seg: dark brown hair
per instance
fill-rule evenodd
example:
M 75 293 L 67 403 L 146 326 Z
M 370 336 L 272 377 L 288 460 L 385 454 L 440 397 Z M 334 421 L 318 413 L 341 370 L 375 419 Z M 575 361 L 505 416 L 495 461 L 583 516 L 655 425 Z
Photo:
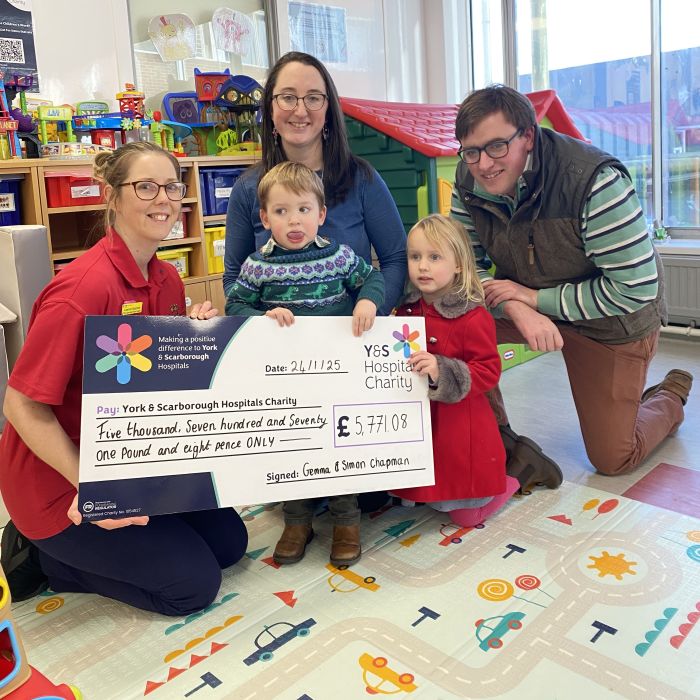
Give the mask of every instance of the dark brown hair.
M 502 112 L 507 122 L 524 132 L 536 124 L 536 115 L 532 104 L 526 96 L 516 90 L 501 84 L 494 84 L 473 92 L 467 96 L 460 106 L 456 117 L 455 132 L 457 140 L 461 141 L 485 118 L 495 113 Z
M 327 200 L 336 202 L 343 201 L 353 184 L 356 171 L 358 167 L 362 168 L 367 176 L 371 177 L 371 169 L 365 161 L 356 157 L 351 153 L 347 137 L 344 118 L 336 87 L 326 67 L 312 55 L 301 52 L 288 52 L 279 59 L 270 71 L 264 90 L 262 104 L 262 172 L 266 173 L 279 163 L 288 160 L 282 145 L 278 143 L 273 131 L 272 110 L 273 97 L 279 74 L 286 65 L 295 62 L 315 68 L 323 79 L 328 100 L 322 145 L 323 153 L 323 179 Z

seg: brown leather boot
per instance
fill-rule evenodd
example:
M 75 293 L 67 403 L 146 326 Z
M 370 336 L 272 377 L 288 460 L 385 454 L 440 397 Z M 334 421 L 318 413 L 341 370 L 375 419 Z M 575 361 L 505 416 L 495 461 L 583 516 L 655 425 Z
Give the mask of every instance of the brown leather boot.
M 506 473 L 519 481 L 522 491 L 530 490 L 533 486 L 541 484 L 553 489 L 559 488 L 563 480 L 562 472 L 558 465 L 544 454 L 539 446 L 527 437 L 519 436 L 515 445 L 512 456 L 508 461 L 506 467 Z
M 335 525 L 333 531 L 333 538 L 330 559 L 331 563 L 336 566 L 340 566 L 344 565 L 348 566 L 358 561 L 361 556 L 360 533 L 360 527 L 358 523 L 357 525 Z
M 679 397 L 683 405 L 685 405 L 693 382 L 693 375 L 686 371 L 678 369 L 674 369 L 669 371 L 661 382 L 646 389 L 641 396 L 641 401 L 644 402 L 659 391 L 664 390 L 671 392 Z
M 303 558 L 307 544 L 313 539 L 314 533 L 311 524 L 286 524 L 283 533 L 276 546 L 273 556 L 273 560 L 278 564 L 292 564 L 298 562 Z

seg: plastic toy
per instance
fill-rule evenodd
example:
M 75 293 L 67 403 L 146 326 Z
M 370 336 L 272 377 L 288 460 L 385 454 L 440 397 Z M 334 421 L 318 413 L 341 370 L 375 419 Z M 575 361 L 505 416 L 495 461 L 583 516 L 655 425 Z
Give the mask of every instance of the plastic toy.
M 55 685 L 39 672 L 28 664 L 25 651 L 11 615 L 11 599 L 9 587 L 0 567 L 0 697 L 4 700 L 81 700 L 82 696 L 78 689 L 64 684 Z
M 116 99 L 118 100 L 120 112 L 125 115 L 132 118 L 144 118 L 144 93 L 136 90 L 134 84 L 126 83 L 125 90 L 116 94 Z
M 195 69 L 196 92 L 167 93 L 163 99 L 163 110 L 169 120 L 191 127 L 195 147 L 189 147 L 187 155 L 233 155 L 260 149 L 258 134 L 258 115 L 263 88 L 257 81 L 245 75 L 231 76 L 228 70 L 221 73 L 203 73 Z
M 257 131 L 258 125 L 257 114 L 260 109 L 260 102 L 262 98 L 262 86 L 251 77 L 243 75 L 236 75 L 222 85 L 214 104 L 227 112 L 229 116 L 227 130 L 216 140 L 220 150 L 219 155 L 226 155 L 243 150 L 254 150 L 259 147 Z
M 222 72 L 201 72 L 198 68 L 194 68 L 194 73 L 196 94 L 198 102 L 212 102 L 219 94 L 221 86 L 231 78 L 231 74 L 229 68 Z
M 60 106 L 52 106 L 41 105 L 38 109 L 40 142 L 47 145 L 49 141 L 47 130 L 47 122 L 56 122 L 64 125 L 66 132 L 66 141 L 75 143 L 76 139 L 72 129 L 73 109 L 68 105 Z
M 17 120 L 13 119 L 10 114 L 9 109 L 2 72 L 0 72 L 0 158 L 4 160 L 19 156 L 21 154 L 19 140 L 17 134 L 18 124 Z
M 164 149 L 179 157 L 184 157 L 185 153 L 182 144 L 182 140 L 192 133 L 192 129 L 187 125 L 171 121 L 164 121 L 160 112 L 156 111 L 151 114 L 150 130 L 153 141 Z
M 16 150 L 15 133 L 18 129 L 18 121 L 11 118 L 5 110 L 0 110 L 0 159 L 4 160 L 8 160 L 19 156 Z

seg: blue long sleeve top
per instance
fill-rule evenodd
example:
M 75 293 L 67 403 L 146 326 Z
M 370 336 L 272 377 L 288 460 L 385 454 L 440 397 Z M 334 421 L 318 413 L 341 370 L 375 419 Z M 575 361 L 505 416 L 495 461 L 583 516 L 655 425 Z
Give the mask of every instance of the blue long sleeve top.
M 406 257 L 406 234 L 395 203 L 385 183 L 376 171 L 369 177 L 358 167 L 354 185 L 343 201 L 329 206 L 325 222 L 319 229 L 319 234 L 339 244 L 347 244 L 359 256 L 371 264 L 371 249 L 374 248 L 385 283 L 386 293 L 384 303 L 377 313 L 387 316 L 397 304 L 403 292 L 407 268 Z M 241 267 L 246 258 L 266 243 L 270 236 L 260 221 L 257 188 L 260 175 L 260 168 L 252 168 L 238 179 L 232 190 L 227 211 L 223 285 L 227 295 L 238 276 Z

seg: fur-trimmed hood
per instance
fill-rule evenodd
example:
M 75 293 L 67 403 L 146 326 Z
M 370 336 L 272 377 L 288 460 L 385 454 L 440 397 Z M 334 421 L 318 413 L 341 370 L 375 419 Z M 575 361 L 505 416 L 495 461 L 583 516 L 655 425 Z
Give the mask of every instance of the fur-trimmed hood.
M 478 307 L 484 305 L 465 299 L 459 295 L 452 293 L 448 293 L 436 301 L 433 305 L 435 309 L 442 317 L 450 319 L 457 318 Z M 401 301 L 400 306 L 414 304 L 421 300 L 421 294 L 419 290 L 415 289 L 410 289 Z

